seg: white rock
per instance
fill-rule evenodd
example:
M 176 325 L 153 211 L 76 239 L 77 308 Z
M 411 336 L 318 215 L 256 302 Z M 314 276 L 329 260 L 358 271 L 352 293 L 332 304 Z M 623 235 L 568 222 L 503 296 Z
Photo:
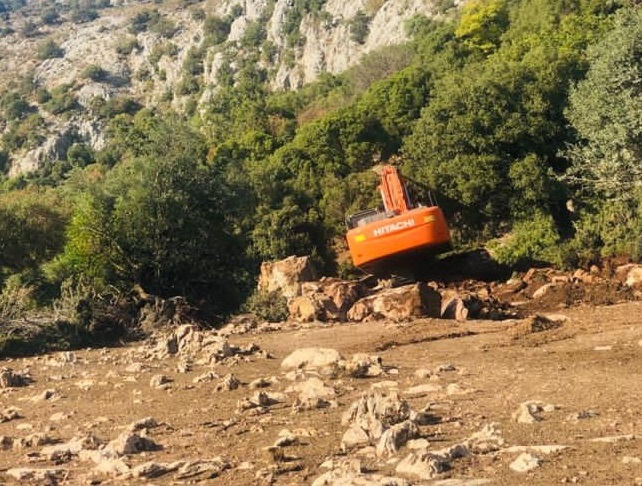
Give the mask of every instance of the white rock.
M 642 459 L 638 457 L 628 456 L 624 456 L 622 459 L 622 463 L 625 464 L 638 464 L 642 463 Z
M 134 433 L 128 432 L 124 432 L 108 444 L 105 449 L 115 452 L 118 455 L 139 453 L 145 451 L 152 451 L 160 448 L 152 440 Z
M 513 413 L 512 418 L 518 423 L 531 424 L 542 420 L 539 414 L 544 411 L 544 406 L 539 402 L 529 401 L 521 403 L 517 411 Z M 549 406 L 548 410 L 551 410 Z
M 172 380 L 167 376 L 160 374 L 153 376 L 150 380 L 150 387 L 157 389 L 167 389 L 171 387 Z
M 513 453 L 522 452 L 535 452 L 545 454 L 551 454 L 560 452 L 570 448 L 569 446 L 563 445 L 533 445 L 531 446 L 512 446 L 501 450 L 501 452 Z
M 407 448 L 410 449 L 417 450 L 422 449 L 426 449 L 430 446 L 430 442 L 426 439 L 425 438 L 421 438 L 419 439 L 413 439 L 408 441 L 406 445 Z
M 428 378 L 432 375 L 432 371 L 429 370 L 424 368 L 419 368 L 421 369 L 417 369 L 414 373 L 415 377 L 422 379 Z
M 429 452 L 412 452 L 399 462 L 395 469 L 396 473 L 416 477 L 422 480 L 429 480 L 446 471 L 449 467 L 449 463 L 442 457 L 436 456 Z
M 341 440 L 341 447 L 343 451 L 370 444 L 370 439 L 368 433 L 359 426 L 358 425 L 354 425 L 349 428 L 344 433 Z
M 373 390 L 384 390 L 389 389 L 394 390 L 398 389 L 399 385 L 400 384 L 396 381 L 390 380 L 386 380 L 384 381 L 378 382 L 371 384 L 370 388 Z
M 408 442 L 408 440 L 416 438 L 419 434 L 419 430 L 416 424 L 409 420 L 403 422 L 392 426 L 384 432 L 376 446 L 376 452 L 377 456 L 382 457 L 394 455 L 398 450 Z
M 337 365 L 342 358 L 337 350 L 328 348 L 303 348 L 295 351 L 285 358 L 281 363 L 281 367 L 287 370 L 294 369 L 311 369 L 324 368 Z
M 158 422 L 152 417 L 150 416 L 133 422 L 127 426 L 127 430 L 134 432 L 140 430 L 148 429 L 158 427 Z
M 403 395 L 409 397 L 419 397 L 424 396 L 442 391 L 443 387 L 438 384 L 429 383 L 415 386 L 407 389 L 403 391 Z
M 286 393 L 299 392 L 299 399 L 303 400 L 319 398 L 322 399 L 331 399 L 336 396 L 336 392 L 334 388 L 325 385 L 323 381 L 317 377 L 312 377 L 303 382 L 296 383 L 288 387 L 285 391 Z
M 634 440 L 638 438 L 637 436 L 630 434 L 627 435 L 611 436 L 595 438 L 591 439 L 591 442 L 606 443 L 615 443 Z
M 521 454 L 509 465 L 510 469 L 516 472 L 522 473 L 530 471 L 540 466 L 542 461 L 537 457 L 527 452 Z
M 486 425 L 479 431 L 470 436 L 465 442 L 466 445 L 472 453 L 484 454 L 500 450 L 504 445 L 505 442 L 502 436 L 497 424 L 493 423 Z
M 20 481 L 35 481 L 39 483 L 45 481 L 49 484 L 52 480 L 57 484 L 56 478 L 61 478 L 66 472 L 66 470 L 58 468 L 11 468 L 6 471 L 6 474 Z

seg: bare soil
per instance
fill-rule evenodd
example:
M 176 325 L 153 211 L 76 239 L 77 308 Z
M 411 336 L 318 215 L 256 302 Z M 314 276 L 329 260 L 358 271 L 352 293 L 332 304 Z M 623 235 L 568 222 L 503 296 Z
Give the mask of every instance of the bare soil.
M 0 484 L 130 484 L 309 485 L 326 470 L 320 467 L 325 460 L 345 457 L 339 444 L 346 427 L 341 424 L 341 414 L 364 393 L 383 380 L 394 381 L 402 397 L 409 387 L 429 383 L 441 385 L 441 391 L 407 399 L 414 410 L 427 409 L 434 418 L 433 423 L 421 427 L 421 435 L 434 450 L 459 443 L 488 424 L 496 424 L 506 442 L 501 450 L 486 454 L 475 454 L 453 461 L 451 469 L 430 481 L 407 477 L 408 484 L 436 484 L 441 480 L 490 480 L 493 485 L 578 483 L 587 485 L 642 484 L 642 302 L 628 301 L 603 306 L 622 297 L 582 289 L 586 302 L 568 306 L 566 295 L 523 307 L 531 317 L 499 321 L 423 319 L 400 323 L 388 322 L 283 325 L 280 330 L 229 336 L 229 342 L 238 345 L 257 344 L 264 352 L 213 365 L 193 363 L 188 372 L 179 372 L 180 358 L 143 359 L 140 343 L 113 348 L 75 351 L 75 362 L 62 354 L 1 361 L 0 366 L 29 372 L 34 381 L 26 386 L 0 389 L 0 412 L 12 406 L 19 408 L 21 417 L 0 422 L 1 443 L 8 444 L 0 453 Z M 95 471 L 95 463 L 72 456 L 55 464 L 41 455 L 42 446 L 11 447 L 7 438 L 16 440 L 39 432 L 61 442 L 90 433 L 106 442 L 115 438 L 131 423 L 151 415 L 160 425 L 149 430 L 148 437 L 161 446 L 158 450 L 129 455 L 123 459 L 131 467 L 151 461 L 163 464 L 220 457 L 230 465 L 228 470 L 180 479 L 172 471 L 154 478 L 123 479 Z M 346 357 L 361 352 L 380 356 L 387 375 L 371 378 L 321 375 L 324 383 L 337 389 L 337 406 L 292 413 L 293 395 L 264 409 L 237 410 L 238 402 L 257 393 L 246 385 L 259 377 L 271 381 L 267 393 L 284 392 L 291 383 L 280 366 L 282 359 L 299 348 L 314 347 L 334 348 Z M 530 472 L 518 473 L 508 467 L 520 454 L 511 446 L 563 445 L 569 448 L 551 454 L 535 453 L 542 463 Z M 360 455 L 363 473 L 396 476 L 395 464 L 409 452 L 404 446 L 392 460 Z M 194 378 L 210 370 L 222 377 L 231 372 L 243 383 L 238 389 L 216 392 L 214 382 L 194 383 Z M 63 469 L 57 478 L 16 481 L 7 471 L 18 467 Z M 550 405 L 536 423 L 518 423 L 512 416 L 528 400 Z M 283 448 L 284 456 L 277 463 L 265 448 L 274 444 L 282 429 L 288 429 L 300 437 L 299 444 Z M 167 390 L 149 386 L 152 377 L 163 373 L 172 380 Z M 419 377 L 418 369 L 430 370 L 431 377 Z M 550 319 L 532 319 L 538 311 Z M 46 389 L 54 393 L 53 398 L 43 399 Z

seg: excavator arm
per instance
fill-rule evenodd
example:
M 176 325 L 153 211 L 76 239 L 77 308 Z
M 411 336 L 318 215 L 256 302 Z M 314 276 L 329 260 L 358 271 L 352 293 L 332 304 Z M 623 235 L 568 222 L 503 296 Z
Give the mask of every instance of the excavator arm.
M 406 188 L 401 179 L 396 168 L 390 165 L 386 165 L 381 170 L 381 182 L 379 186 L 383 201 L 385 210 L 389 212 L 393 212 L 398 215 L 403 213 L 411 209 L 411 205 Z

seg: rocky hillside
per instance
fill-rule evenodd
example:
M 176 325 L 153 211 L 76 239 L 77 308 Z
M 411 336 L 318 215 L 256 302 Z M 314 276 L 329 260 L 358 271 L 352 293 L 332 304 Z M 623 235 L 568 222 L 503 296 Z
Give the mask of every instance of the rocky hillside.
M 122 108 L 122 103 L 136 103 L 145 107 L 167 102 L 176 110 L 194 109 L 207 101 L 224 79 L 233 84 L 247 62 L 265 68 L 271 89 L 296 89 L 325 72 L 336 74 L 359 62 L 363 55 L 381 47 L 401 43 L 406 39 L 405 22 L 416 14 L 438 19 L 453 10 L 458 2 L 415 0 L 304 1 L 284 0 L 184 0 L 157 2 L 108 0 L 76 3 L 19 2 L 0 3 L 3 16 L 0 25 L 0 54 L 4 68 L 0 74 L 0 91 L 4 117 L 0 121 L 4 169 L 10 176 L 32 171 L 53 160 L 64 159 L 70 146 L 77 141 L 99 150 L 104 144 L 105 116 Z M 37 88 L 36 96 L 26 96 L 25 84 Z

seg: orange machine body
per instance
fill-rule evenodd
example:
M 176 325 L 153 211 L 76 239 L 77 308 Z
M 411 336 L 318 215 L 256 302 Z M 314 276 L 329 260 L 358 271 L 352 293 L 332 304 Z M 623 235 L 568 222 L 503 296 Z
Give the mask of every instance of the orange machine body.
M 394 264 L 401 257 L 423 254 L 435 255 L 450 248 L 450 232 L 441 208 L 435 205 L 427 206 L 413 206 L 409 198 L 405 187 L 394 167 L 386 166 L 382 169 L 380 190 L 384 204 L 384 210 L 367 210 L 347 217 L 348 230 L 346 234 L 348 246 L 354 265 L 375 274 L 378 266 Z

